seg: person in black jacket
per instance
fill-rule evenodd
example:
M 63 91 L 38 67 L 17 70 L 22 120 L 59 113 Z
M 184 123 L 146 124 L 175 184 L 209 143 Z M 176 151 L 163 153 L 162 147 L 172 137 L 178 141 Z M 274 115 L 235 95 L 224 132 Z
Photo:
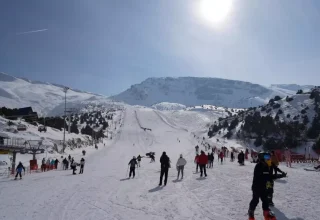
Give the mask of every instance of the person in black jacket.
M 135 169 L 138 164 L 135 156 L 134 155 L 133 159 L 130 160 L 128 164 L 129 166 L 130 164 L 130 170 L 129 177 L 130 179 L 132 174 L 134 179 L 135 175 Z
M 163 152 L 162 156 L 160 158 L 161 167 L 160 180 L 159 186 L 163 185 L 162 184 L 163 177 L 165 174 L 164 185 L 168 184 L 167 183 L 168 173 L 168 171 L 170 167 L 170 160 L 168 156 L 167 157 L 166 152 Z
M 263 213 L 265 217 L 270 219 L 271 220 L 275 219 L 274 214 L 270 211 L 269 207 L 268 194 L 268 189 L 270 186 L 271 182 L 276 179 L 285 177 L 287 175 L 283 174 L 275 175 L 274 176 L 273 171 L 271 168 L 271 157 L 269 153 L 259 153 L 258 157 L 259 161 L 255 167 L 254 172 L 252 188 L 253 193 L 253 197 L 250 203 L 249 208 L 248 215 L 249 213 L 249 220 L 254 220 L 254 213 L 255 209 L 259 202 L 259 198 L 261 199 L 262 203 L 262 205 Z
M 18 166 L 16 168 L 16 172 L 15 181 L 17 179 L 18 175 L 20 175 L 20 179 L 22 179 L 22 173 L 21 175 L 23 169 L 25 173 L 25 168 L 21 162 L 19 162 Z
M 245 156 L 243 152 L 244 151 L 241 151 L 238 156 L 238 162 L 240 165 L 244 165 Z
M 235 161 L 234 160 L 234 153 L 235 152 L 231 151 L 231 162 Z

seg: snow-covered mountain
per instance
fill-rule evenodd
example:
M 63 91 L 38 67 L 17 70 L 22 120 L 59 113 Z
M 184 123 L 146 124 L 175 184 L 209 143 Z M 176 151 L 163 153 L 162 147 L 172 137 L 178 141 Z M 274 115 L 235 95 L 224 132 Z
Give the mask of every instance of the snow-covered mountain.
M 209 129 L 208 136 L 211 137 L 233 139 L 245 142 L 246 146 L 264 147 L 266 149 L 280 149 L 286 146 L 295 150 L 293 152 L 303 153 L 306 148 L 313 147 L 313 151 L 320 151 L 320 113 L 319 109 L 320 97 L 320 86 L 308 92 L 300 93 L 293 96 L 284 98 L 276 97 L 270 100 L 268 104 L 263 106 L 250 108 L 235 115 L 230 115 L 225 118 L 221 118 L 212 125 Z
M 267 87 L 247 82 L 214 78 L 183 77 L 175 78 L 168 77 L 166 78 L 150 78 L 144 81 L 140 84 L 133 85 L 131 88 L 113 97 L 113 99 L 125 102 L 132 105 L 136 105 L 151 106 L 158 103 L 164 102 L 179 103 L 183 105 L 190 106 L 208 104 L 217 106 L 221 106 L 233 108 L 246 108 L 252 106 L 256 106 L 267 103 L 269 99 L 277 95 L 282 97 L 295 94 L 298 89 L 305 89 L 313 86 L 285 85 L 274 85 Z
M 30 106 L 37 112 L 41 115 L 45 115 L 47 116 L 54 115 L 58 115 L 62 113 L 64 108 L 64 102 L 65 94 L 63 90 L 65 86 L 36 81 L 33 81 L 26 79 L 14 77 L 4 73 L 0 73 L 0 107 L 4 106 L 10 108 L 18 108 Z M 112 102 L 104 96 L 82 91 L 75 89 L 70 89 L 67 93 L 67 108 L 78 108 L 80 104 L 85 105 L 92 102 L 100 102 L 98 103 Z

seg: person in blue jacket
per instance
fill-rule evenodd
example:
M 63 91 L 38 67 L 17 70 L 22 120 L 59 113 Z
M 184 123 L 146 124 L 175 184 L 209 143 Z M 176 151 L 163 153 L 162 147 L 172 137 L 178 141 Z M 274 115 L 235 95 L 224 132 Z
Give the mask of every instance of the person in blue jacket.
M 16 173 L 15 180 L 17 179 L 18 175 L 20 175 L 20 179 L 22 179 L 22 173 L 21 175 L 23 169 L 25 173 L 25 168 L 20 161 L 16 169 Z

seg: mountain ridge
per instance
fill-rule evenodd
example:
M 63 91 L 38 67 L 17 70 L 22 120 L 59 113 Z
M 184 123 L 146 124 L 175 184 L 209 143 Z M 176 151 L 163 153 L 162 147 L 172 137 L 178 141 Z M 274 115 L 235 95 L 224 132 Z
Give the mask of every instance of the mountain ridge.
M 133 85 L 125 91 L 110 98 L 133 105 L 151 106 L 160 103 L 165 102 L 178 103 L 183 105 L 190 106 L 209 104 L 218 106 L 222 106 L 234 108 L 247 108 L 252 106 L 256 106 L 267 103 L 269 99 L 277 95 L 284 96 L 296 94 L 297 90 L 289 89 L 291 84 L 288 85 L 284 84 L 273 84 L 272 86 L 268 87 L 253 83 L 242 81 L 217 78 L 203 77 L 158 77 L 160 78 L 151 77 L 138 84 Z M 295 88 L 307 90 L 315 86 L 305 85 L 301 86 L 293 84 Z

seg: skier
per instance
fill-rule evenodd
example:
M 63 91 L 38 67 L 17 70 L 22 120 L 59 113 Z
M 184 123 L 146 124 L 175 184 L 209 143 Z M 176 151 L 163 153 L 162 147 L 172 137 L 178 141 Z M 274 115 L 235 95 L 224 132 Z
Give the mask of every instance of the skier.
M 55 165 L 55 160 L 53 158 L 50 163 L 51 170 L 52 169 L 54 169 Z
M 139 167 L 140 167 L 141 159 L 142 158 L 139 154 L 137 158 L 138 166 Z
M 256 165 L 254 171 L 253 181 L 252 185 L 253 197 L 250 203 L 248 212 L 249 218 L 249 220 L 255 220 L 254 215 L 254 213 L 255 209 L 259 202 L 259 198 L 261 199 L 262 203 L 263 214 L 265 218 L 265 220 L 276 220 L 275 216 L 274 216 L 273 212 L 270 211 L 269 206 L 268 195 L 268 191 L 270 188 L 270 183 L 275 179 L 281 178 L 285 177 L 285 174 L 277 175 L 273 175 L 273 174 L 270 168 L 271 164 L 271 157 L 269 153 L 265 153 L 263 152 L 258 154 L 259 161 Z
M 160 159 L 161 166 L 160 181 L 159 186 L 163 185 L 162 184 L 163 176 L 165 176 L 164 183 L 165 187 L 167 183 L 168 173 L 170 166 L 170 160 L 168 156 L 167 157 L 166 152 L 163 152 L 163 153 Z
M 181 173 L 181 179 L 183 179 L 184 171 L 184 167 L 187 163 L 187 162 L 183 157 L 181 153 L 180 156 L 180 157 L 177 162 L 176 165 L 178 172 L 177 179 L 179 179 L 180 171 Z
M 288 167 L 292 168 L 291 167 L 291 152 L 290 151 L 286 146 L 285 151 L 285 156 L 287 168 Z
M 68 157 L 69 161 L 71 161 L 71 157 L 70 153 Z
M 83 156 L 85 156 L 86 152 L 84 149 L 82 152 Z
M 71 166 L 73 164 L 74 160 L 73 156 L 71 160 Z
M 46 162 L 44 157 L 42 160 L 41 171 L 44 172 L 46 171 Z
M 231 151 L 231 162 L 235 161 L 234 160 L 234 153 L 235 152 Z
M 80 161 L 80 170 L 79 174 L 83 174 L 83 171 L 85 163 L 85 159 L 83 157 Z
M 244 165 L 245 156 L 242 150 L 238 155 L 238 162 L 240 165 Z
M 49 170 L 50 168 L 50 159 L 48 158 L 46 162 L 46 169 Z
M 207 168 L 211 168 L 212 161 L 212 157 L 210 153 L 208 153 L 208 161 Z
M 21 175 L 23 169 L 25 173 L 25 168 L 21 162 L 19 162 L 18 166 L 16 168 L 16 172 L 17 172 L 15 177 L 15 181 L 17 179 L 18 175 L 20 175 L 20 179 L 22 179 L 22 173 Z
M 197 155 L 195 157 L 194 163 L 196 163 L 196 171 L 198 174 L 199 162 L 199 155 L 197 152 Z
M 73 171 L 73 175 L 76 175 L 76 169 L 77 171 L 76 166 L 77 168 L 77 164 L 73 159 L 73 162 L 71 164 L 71 168 Z
M 222 150 L 221 150 L 219 154 L 220 159 L 221 161 L 221 165 L 223 162 L 224 154 Z
M 199 145 L 195 146 L 196 153 L 198 154 L 199 150 L 199 146 L 197 146 Z
M 206 168 L 206 164 L 208 163 L 208 159 L 207 155 L 205 155 L 204 151 L 201 151 L 201 155 L 199 157 L 200 174 L 200 177 L 202 177 L 204 172 L 205 176 L 206 177 L 207 177 Z
M 55 169 L 57 169 L 58 165 L 58 163 L 60 163 L 58 159 L 57 158 L 54 162 Z
M 271 157 L 272 165 L 275 175 L 277 175 L 278 170 L 280 173 L 284 173 L 283 171 L 278 168 L 279 164 L 279 160 L 278 160 L 277 156 L 276 156 L 274 151 L 271 151 Z
M 130 170 L 129 177 L 130 179 L 132 174 L 134 179 L 135 175 L 135 169 L 137 165 L 138 167 L 138 164 L 135 156 L 134 155 L 133 159 L 130 160 L 128 164 L 129 166 L 130 164 Z
M 70 169 L 69 168 L 69 162 L 70 161 L 66 160 L 66 170 Z
M 63 162 L 63 170 L 67 170 L 67 165 L 66 167 L 67 161 L 67 159 L 65 157 L 62 162 Z

